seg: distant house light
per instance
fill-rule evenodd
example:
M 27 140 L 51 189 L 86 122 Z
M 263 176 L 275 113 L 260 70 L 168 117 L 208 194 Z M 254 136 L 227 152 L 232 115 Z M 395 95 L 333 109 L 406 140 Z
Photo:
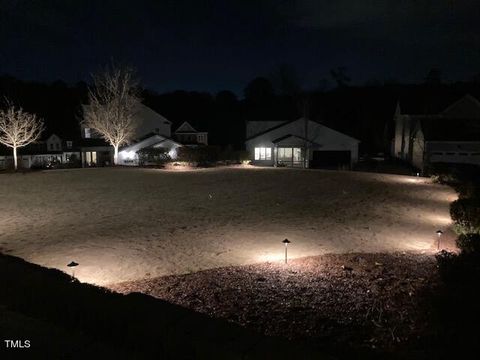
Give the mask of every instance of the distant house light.
M 261 147 L 256 147 L 255 150 L 255 160 L 271 160 L 271 148 Z
M 84 134 L 85 138 L 91 138 L 91 129 L 89 128 L 85 128 L 84 130 Z

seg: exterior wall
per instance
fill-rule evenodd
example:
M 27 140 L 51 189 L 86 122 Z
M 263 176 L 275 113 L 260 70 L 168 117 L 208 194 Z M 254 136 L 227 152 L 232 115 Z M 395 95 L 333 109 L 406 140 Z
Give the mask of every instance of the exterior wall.
M 62 142 L 60 138 L 56 135 L 53 134 L 48 138 L 46 142 L 47 146 L 47 151 L 61 151 L 62 149 Z
M 426 142 L 426 149 L 427 155 L 429 163 L 439 162 L 473 164 L 480 165 L 480 141 L 476 142 Z
M 299 119 L 295 121 L 268 132 L 262 135 L 246 141 L 246 150 L 249 151 L 253 164 L 260 165 L 266 165 L 270 166 L 274 165 L 274 156 L 269 160 L 258 161 L 254 159 L 254 151 L 255 147 L 270 147 L 273 155 L 275 146 L 273 141 L 287 135 L 298 136 L 304 138 L 306 132 L 308 140 L 317 145 L 306 145 L 312 150 L 339 151 L 343 151 L 347 150 L 351 152 L 352 163 L 358 162 L 358 145 L 359 141 L 327 127 L 312 121 L 308 121 L 307 128 L 305 132 L 305 119 Z M 311 160 L 313 156 L 313 151 L 309 151 L 308 159 Z M 281 141 L 279 146 L 286 146 L 288 141 Z M 297 140 L 291 146 L 299 147 Z M 305 141 L 299 141 L 304 144 L 301 146 L 305 148 Z
M 392 155 L 396 158 L 401 158 L 403 157 L 402 152 L 403 134 L 404 130 L 404 116 L 402 115 L 396 115 L 395 118 L 395 129 L 394 144 L 393 149 L 394 147 L 394 152 Z
M 113 147 L 109 146 L 99 146 L 97 147 L 84 147 L 80 149 L 80 155 L 82 167 L 88 167 L 91 165 L 87 163 L 87 155 L 86 157 L 87 152 L 96 152 L 97 162 L 94 166 L 100 166 L 109 165 L 113 164 L 114 151 Z
M 171 137 L 171 122 L 164 117 L 154 111 L 146 106 L 141 104 L 136 114 L 135 115 L 135 119 L 138 121 L 135 138 L 140 138 L 145 135 L 153 132 L 167 137 Z
M 80 160 L 81 152 L 63 152 L 65 153 L 49 154 L 19 155 L 18 158 L 18 163 L 19 167 L 27 169 L 33 166 L 44 166 L 54 161 L 63 164 L 67 163 L 70 156 L 74 155 Z M 13 156 L 0 156 L 0 169 L 13 168 Z
M 206 132 L 199 132 L 193 131 L 195 132 L 189 132 L 175 133 L 175 137 L 179 142 L 187 144 L 195 144 L 208 145 L 208 133 Z
M 412 148 L 412 164 L 417 168 L 423 170 L 424 166 L 424 156 L 425 144 L 423 132 L 419 130 L 416 135 L 414 141 L 413 139 Z
M 200 132 L 198 133 L 197 134 L 197 143 L 199 144 L 208 145 L 208 133 L 206 132 Z

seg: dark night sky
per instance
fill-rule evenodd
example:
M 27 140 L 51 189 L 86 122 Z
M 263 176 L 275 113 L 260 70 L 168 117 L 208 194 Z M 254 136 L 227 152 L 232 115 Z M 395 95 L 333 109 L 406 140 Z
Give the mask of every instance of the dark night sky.
M 26 1 L 0 0 L 0 73 L 7 73 L 25 80 L 51 81 L 59 79 L 72 83 L 89 78 L 89 74 L 111 59 L 135 65 L 145 86 L 162 92 L 178 89 L 212 91 L 230 89 L 239 93 L 250 80 L 259 75 L 267 75 L 284 63 L 296 67 L 304 87 L 314 87 L 334 67 L 346 65 L 355 85 L 374 78 L 381 80 L 394 78 L 404 82 L 421 81 L 430 68 L 439 67 L 447 80 L 465 80 L 480 72 L 480 5 L 478 0 L 294 0 L 192 1 L 182 0 L 156 1 L 138 0 L 134 1 L 108 0 L 81 1 L 65 0 L 34 0 Z

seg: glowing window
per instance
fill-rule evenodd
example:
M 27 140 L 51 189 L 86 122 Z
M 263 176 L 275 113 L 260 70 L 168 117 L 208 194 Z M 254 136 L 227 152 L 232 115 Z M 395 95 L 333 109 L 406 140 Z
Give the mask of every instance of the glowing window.
M 260 148 L 255 148 L 255 160 L 271 160 L 271 148 L 259 147 Z

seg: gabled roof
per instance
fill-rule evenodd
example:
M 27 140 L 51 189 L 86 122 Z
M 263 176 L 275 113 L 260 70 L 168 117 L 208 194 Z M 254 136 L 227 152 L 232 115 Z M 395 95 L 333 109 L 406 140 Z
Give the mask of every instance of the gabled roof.
M 175 132 L 176 133 L 196 133 L 197 131 L 193 126 L 186 121 L 184 121 L 177 129 Z
M 444 110 L 443 110 L 441 114 L 446 117 L 465 118 L 480 119 L 480 102 L 475 98 L 469 94 L 467 94 L 449 106 Z
M 139 141 L 135 143 L 122 147 L 121 151 L 125 151 L 130 148 L 138 148 L 140 149 L 154 147 L 159 144 L 164 142 L 169 141 L 179 146 L 183 146 L 181 144 L 166 136 L 154 133 L 150 133 Z
M 441 96 L 434 96 L 429 98 L 413 97 L 404 97 L 399 99 L 397 103 L 397 108 L 395 113 L 399 112 L 404 115 L 413 115 L 436 116 L 467 118 L 467 117 L 476 118 L 480 118 L 480 103 L 476 98 L 469 94 L 466 94 L 459 98 L 445 95 Z M 446 108 L 444 104 L 450 104 Z
M 250 140 L 257 137 L 265 134 L 269 132 L 280 128 L 286 125 L 294 122 L 298 120 L 299 119 L 294 119 L 296 120 L 287 121 L 267 129 L 251 136 L 246 139 L 246 141 Z
M 360 140 L 331 128 L 325 125 L 310 119 L 300 118 L 294 120 L 288 121 L 273 127 L 254 135 L 246 139 L 246 141 L 248 141 L 263 135 L 270 132 L 281 128 L 287 125 L 295 122 L 301 120 L 307 120 L 312 123 L 316 124 L 330 130 L 331 131 L 335 132 L 358 142 L 360 142 Z M 294 135 L 298 138 L 299 136 Z M 291 136 L 293 135 L 288 135 Z M 306 140 L 309 141 L 311 140 Z
M 287 139 L 292 138 L 298 139 L 305 142 L 305 141 L 311 143 L 311 144 L 320 145 L 312 141 L 305 138 L 305 137 L 289 134 L 286 135 L 271 141 L 275 144 L 282 142 L 282 141 Z
M 480 124 L 479 120 L 465 119 L 437 118 L 435 119 L 423 117 L 419 119 L 424 137 L 426 141 L 475 141 L 480 142 Z

